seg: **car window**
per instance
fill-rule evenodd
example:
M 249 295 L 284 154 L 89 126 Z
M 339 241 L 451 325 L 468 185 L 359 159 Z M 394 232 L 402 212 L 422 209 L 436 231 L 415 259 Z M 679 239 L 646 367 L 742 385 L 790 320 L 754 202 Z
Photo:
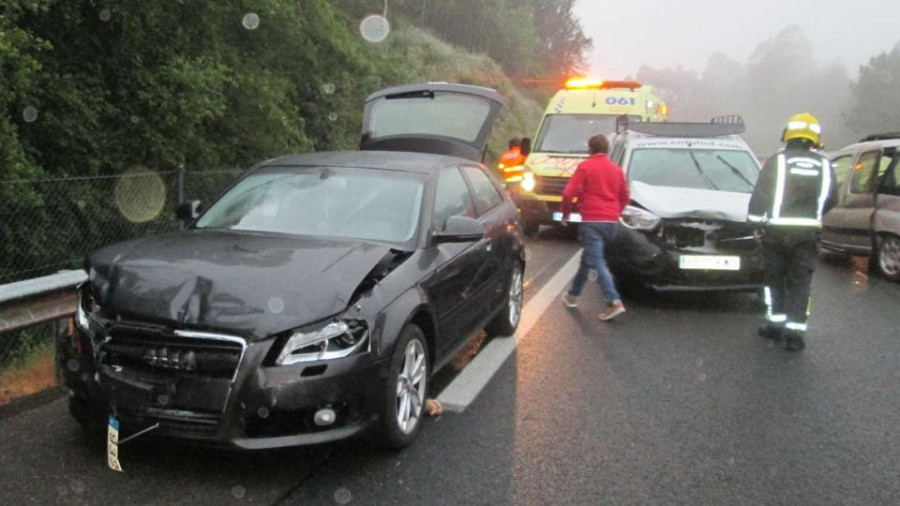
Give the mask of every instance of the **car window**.
M 750 152 L 720 149 L 694 149 L 676 148 L 672 149 L 644 148 L 632 151 L 627 172 L 630 181 L 639 181 L 650 185 L 713 190 L 746 193 L 752 192 L 760 171 Z
M 870 184 L 876 163 L 879 159 L 880 151 L 869 151 L 861 155 L 853 168 L 850 181 L 850 192 L 856 194 L 861 194 L 872 193 L 872 185 Z
M 503 202 L 502 196 L 486 174 L 482 169 L 474 167 L 464 167 L 464 169 L 473 189 L 475 204 L 477 211 L 482 214 Z
M 850 169 L 850 165 L 852 161 L 853 154 L 849 154 L 834 158 L 831 162 L 831 165 L 835 173 L 837 185 L 840 185 L 845 180 Z
M 884 156 L 881 161 L 888 160 L 888 163 L 886 167 L 886 176 L 881 182 L 878 192 L 891 195 L 900 195 L 900 151 L 898 151 L 893 153 L 891 157 Z
M 461 216 L 476 217 L 476 212 L 468 188 L 458 168 L 444 168 L 439 177 L 436 189 L 433 218 L 434 225 L 436 231 L 443 231 L 450 216 Z

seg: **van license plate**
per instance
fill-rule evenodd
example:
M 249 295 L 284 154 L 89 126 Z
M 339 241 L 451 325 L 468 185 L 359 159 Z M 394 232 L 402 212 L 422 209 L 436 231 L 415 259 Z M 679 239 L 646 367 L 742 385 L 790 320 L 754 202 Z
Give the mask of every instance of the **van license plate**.
M 708 270 L 731 270 L 733 271 L 740 270 L 740 256 L 699 255 L 681 255 L 679 259 L 679 265 L 681 269 Z
M 571 222 L 577 223 L 582 221 L 582 216 L 578 213 L 570 213 L 568 221 Z M 552 216 L 554 221 L 562 221 L 563 216 L 561 212 L 554 212 Z

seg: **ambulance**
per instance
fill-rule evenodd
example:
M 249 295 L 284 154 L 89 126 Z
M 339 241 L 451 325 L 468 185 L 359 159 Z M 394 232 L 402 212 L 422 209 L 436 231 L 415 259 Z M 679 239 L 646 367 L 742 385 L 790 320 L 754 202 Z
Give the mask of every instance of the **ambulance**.
M 612 135 L 616 129 L 617 117 L 626 116 L 630 122 L 654 122 L 667 121 L 667 106 L 655 88 L 635 81 L 605 81 L 582 78 L 572 78 L 567 81 L 564 88 L 558 91 L 548 104 L 534 141 L 523 139 L 523 151 L 528 155 L 521 173 L 516 174 L 515 180 L 507 179 L 507 187 L 521 211 L 525 232 L 530 235 L 536 233 L 540 225 L 554 223 L 554 212 L 558 211 L 563 190 L 579 163 L 588 157 L 587 142 L 590 137 L 599 134 Z

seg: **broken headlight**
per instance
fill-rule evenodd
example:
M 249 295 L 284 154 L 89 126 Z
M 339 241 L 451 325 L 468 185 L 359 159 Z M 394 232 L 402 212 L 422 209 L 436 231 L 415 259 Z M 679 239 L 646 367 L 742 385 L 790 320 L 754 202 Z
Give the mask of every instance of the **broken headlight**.
M 620 220 L 622 224 L 629 228 L 647 231 L 655 229 L 660 224 L 660 217 L 646 210 L 630 205 L 625 207 L 621 215 Z
M 350 320 L 339 320 L 315 327 L 307 327 L 291 331 L 276 360 L 276 365 L 289 365 L 301 362 L 305 362 L 336 359 L 346 357 L 368 345 L 368 328 L 364 321 Z
M 84 283 L 77 288 L 77 303 L 75 321 L 78 327 L 85 332 L 90 332 L 90 319 L 91 315 L 97 308 L 89 283 Z

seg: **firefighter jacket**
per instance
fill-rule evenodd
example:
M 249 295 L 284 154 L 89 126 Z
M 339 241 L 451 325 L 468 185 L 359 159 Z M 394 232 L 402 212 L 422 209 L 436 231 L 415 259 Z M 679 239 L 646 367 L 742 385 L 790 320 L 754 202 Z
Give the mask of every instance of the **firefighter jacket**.
M 748 212 L 748 221 L 767 226 L 812 228 L 817 229 L 822 228 L 822 215 L 835 205 L 835 174 L 828 160 L 817 153 L 803 149 L 784 149 L 768 159 L 760 174 L 749 203 Z

